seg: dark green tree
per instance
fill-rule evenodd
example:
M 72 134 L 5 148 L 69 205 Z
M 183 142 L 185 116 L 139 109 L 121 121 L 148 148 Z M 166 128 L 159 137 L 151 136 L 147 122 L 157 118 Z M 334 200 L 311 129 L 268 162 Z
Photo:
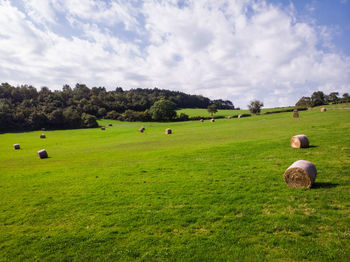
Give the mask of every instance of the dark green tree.
M 314 92 L 311 97 L 311 105 L 313 106 L 324 105 L 325 103 L 325 96 L 323 92 L 321 91 L 316 91 L 318 92 Z
M 175 108 L 176 110 L 176 105 L 172 102 L 168 100 L 164 99 L 162 99 L 160 100 L 155 102 L 151 108 L 150 108 L 149 112 L 153 120 L 160 121 L 168 121 L 172 120 L 176 117 L 176 113 Z
M 255 114 L 260 113 L 261 109 L 261 107 L 265 106 L 264 105 L 263 102 L 262 102 L 258 100 L 253 100 L 253 102 L 252 100 L 248 106 L 249 109 L 251 113 Z
M 211 114 L 212 118 L 214 114 L 218 111 L 217 108 L 216 104 L 212 104 L 208 106 L 207 111 Z

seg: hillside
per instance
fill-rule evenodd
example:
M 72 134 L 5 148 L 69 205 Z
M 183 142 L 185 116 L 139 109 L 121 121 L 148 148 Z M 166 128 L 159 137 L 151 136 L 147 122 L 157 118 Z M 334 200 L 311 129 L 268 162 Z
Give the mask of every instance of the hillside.
M 321 114 L 320 110 L 301 111 L 300 118 L 294 119 L 291 112 L 239 119 L 218 119 L 215 123 L 194 121 L 167 123 L 146 123 L 103 120 L 98 124 L 106 126 L 113 124 L 104 131 L 96 128 L 59 131 L 46 131 L 46 139 L 39 139 L 40 132 L 0 134 L 0 187 L 1 191 L 0 210 L 0 261 L 28 260 L 87 261 L 95 260 L 154 261 L 192 260 L 197 261 L 262 261 L 266 260 L 301 261 L 350 261 L 350 233 L 350 169 L 350 140 L 348 133 L 350 126 L 350 110 L 330 110 Z M 315 185 L 310 190 L 289 188 L 283 180 L 283 174 L 287 167 L 300 158 L 315 163 L 318 172 Z M 307 134 L 312 147 L 304 149 L 294 149 L 289 146 L 290 137 L 297 134 Z M 50 158 L 41 160 L 36 157 L 36 151 L 46 148 Z M 164 135 L 165 128 L 172 128 L 173 135 Z M 21 144 L 21 150 L 12 150 L 13 143 Z M 145 128 L 145 133 L 136 132 L 142 124 Z

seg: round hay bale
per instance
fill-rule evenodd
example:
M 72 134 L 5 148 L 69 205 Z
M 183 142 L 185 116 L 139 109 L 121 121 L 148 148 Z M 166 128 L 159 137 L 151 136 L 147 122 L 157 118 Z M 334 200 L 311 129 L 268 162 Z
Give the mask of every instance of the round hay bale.
M 165 130 L 165 134 L 172 134 L 172 130 L 168 128 L 168 129 Z
M 103 130 L 104 132 L 105 128 L 104 125 L 103 127 L 102 125 L 101 130 Z
M 227 119 L 231 119 L 231 116 L 227 116 Z
M 205 121 L 202 119 L 200 119 L 200 122 L 203 123 Z
M 238 118 L 241 118 L 242 117 L 241 113 L 239 116 L 238 114 Z
M 46 137 L 46 135 L 45 134 L 41 134 L 40 137 L 41 139 L 45 139 Z
M 306 135 L 300 134 L 302 135 L 297 135 L 292 137 L 290 141 L 290 146 L 293 148 L 308 148 L 309 146 L 309 141 Z
M 211 119 L 210 122 L 215 122 L 215 119 Z
M 284 179 L 286 183 L 289 187 L 293 187 L 297 188 L 301 187 L 310 188 L 315 181 L 317 173 L 317 170 L 314 164 L 308 161 L 304 160 L 299 160 L 295 162 L 289 167 L 288 167 L 284 174 Z
M 143 133 L 145 131 L 145 127 L 142 126 L 138 131 L 141 133 Z
M 294 109 L 293 112 L 293 117 L 295 118 L 299 118 L 299 114 L 297 109 Z
M 112 123 L 109 123 L 108 126 L 112 127 L 113 126 Z
M 322 112 L 326 112 L 327 109 L 324 107 L 323 107 L 319 110 Z
M 14 144 L 13 147 L 15 150 L 19 150 L 20 149 L 20 145 L 18 144 Z
M 41 159 L 48 158 L 48 155 L 46 150 L 44 149 L 40 150 L 37 152 L 39 158 Z
M 311 110 L 312 110 L 312 107 L 310 106 L 306 109 Z

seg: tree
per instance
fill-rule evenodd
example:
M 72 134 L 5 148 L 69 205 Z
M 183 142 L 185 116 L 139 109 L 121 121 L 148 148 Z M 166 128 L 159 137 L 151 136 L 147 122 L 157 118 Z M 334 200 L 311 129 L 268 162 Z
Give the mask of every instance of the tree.
M 321 91 L 316 91 L 318 92 L 314 92 L 311 97 L 311 102 L 312 106 L 324 105 L 325 103 L 325 96 L 323 92 Z
M 208 111 L 211 115 L 213 118 L 213 116 L 218 110 L 217 111 L 217 106 L 214 104 L 210 104 L 212 105 L 209 105 L 207 109 Z
M 175 108 L 176 110 L 176 105 L 172 102 L 168 100 L 162 99 L 160 100 L 155 102 L 151 108 L 150 108 L 149 112 L 152 118 L 153 119 L 157 121 L 169 121 L 175 118 L 177 114 L 176 113 Z
M 337 102 L 339 94 L 339 92 L 333 92 L 328 95 L 329 99 L 329 101 L 335 103 L 333 102 Z
M 250 111 L 250 112 L 255 114 L 260 113 L 261 109 L 261 107 L 265 106 L 263 104 L 263 102 L 261 102 L 258 100 L 253 100 L 253 102 L 252 100 L 248 106 L 248 107 Z
M 311 106 L 311 99 L 312 98 L 308 97 L 303 96 L 296 104 L 295 106 L 298 107 L 307 107 Z
M 343 95 L 343 99 L 349 99 L 350 98 L 349 93 L 344 93 Z

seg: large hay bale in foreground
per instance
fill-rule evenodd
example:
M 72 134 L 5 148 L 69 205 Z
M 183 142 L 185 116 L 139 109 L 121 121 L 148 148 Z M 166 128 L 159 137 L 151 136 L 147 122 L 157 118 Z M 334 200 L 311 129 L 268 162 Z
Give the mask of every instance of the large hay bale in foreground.
M 20 145 L 18 144 L 14 144 L 13 147 L 15 150 L 19 150 L 20 149 Z
M 309 141 L 306 135 L 302 134 L 301 135 L 297 135 L 292 137 L 290 141 L 290 146 L 293 148 L 308 148 L 309 146 Z
M 319 110 L 322 112 L 326 112 L 327 109 L 324 107 L 323 107 Z
M 317 173 L 317 170 L 314 164 L 308 161 L 304 160 L 299 160 L 295 162 L 289 167 L 288 167 L 284 174 L 284 179 L 288 186 L 291 187 L 299 188 L 300 187 L 311 188 L 311 187 L 315 181 Z
M 168 129 L 165 130 L 165 134 L 172 134 L 172 130 L 168 128 Z
M 103 130 L 104 132 L 105 128 L 104 125 L 103 127 L 102 125 L 101 130 Z
M 46 150 L 44 149 L 40 150 L 37 152 L 39 158 L 41 159 L 48 158 L 48 155 Z
M 215 122 L 215 119 L 214 118 L 209 121 L 211 122 Z
M 297 109 L 294 109 L 293 112 L 293 117 L 295 118 L 299 118 L 299 114 Z
M 40 137 L 41 139 L 45 139 L 46 137 L 46 135 L 45 134 L 41 134 Z
M 141 133 L 143 133 L 145 131 L 145 127 L 143 125 L 138 131 Z

